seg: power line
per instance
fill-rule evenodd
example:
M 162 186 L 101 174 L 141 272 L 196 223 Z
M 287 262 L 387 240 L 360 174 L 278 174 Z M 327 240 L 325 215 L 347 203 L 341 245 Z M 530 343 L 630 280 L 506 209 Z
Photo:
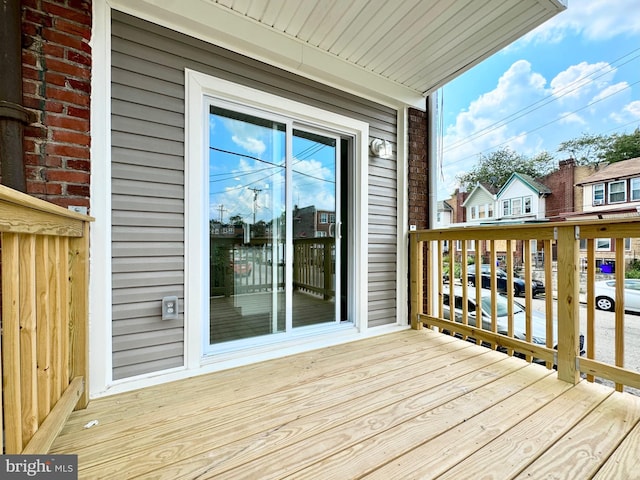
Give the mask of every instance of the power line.
M 583 77 L 577 79 L 564 87 L 554 94 L 548 95 L 530 105 L 511 114 L 498 121 L 493 123 L 454 143 L 446 147 L 443 151 L 451 151 L 471 142 L 476 139 L 486 135 L 509 123 L 509 121 L 518 119 L 555 101 L 585 86 L 587 83 L 592 82 L 612 72 L 611 66 L 617 62 L 639 51 L 640 47 L 630 52 Z M 636 55 L 623 63 L 615 66 L 617 67 L 622 66 L 640 57 L 640 55 Z M 601 74 L 593 78 L 590 77 L 602 71 Z M 561 91 L 560 95 L 556 94 Z
M 632 86 L 640 83 L 640 80 L 632 83 L 623 89 L 618 90 L 587 104 L 587 105 L 572 111 L 566 113 L 555 119 L 537 127 L 514 136 L 505 141 L 487 148 L 468 156 L 464 157 L 453 162 L 447 162 L 448 167 L 462 162 L 477 155 L 511 143 L 513 140 L 532 133 L 564 119 L 576 113 L 586 109 L 593 105 L 624 91 L 628 89 Z

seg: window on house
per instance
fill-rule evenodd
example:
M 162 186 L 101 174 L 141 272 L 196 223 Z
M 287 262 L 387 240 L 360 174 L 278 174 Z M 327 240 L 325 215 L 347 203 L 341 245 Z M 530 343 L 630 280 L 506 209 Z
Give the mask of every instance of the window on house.
M 472 220 L 477 218 L 477 208 L 476 206 L 472 206 L 470 210 L 470 215 Z
M 579 244 L 580 251 L 581 250 L 587 250 L 587 240 L 585 239 L 580 239 Z
M 478 217 L 481 218 L 485 218 L 486 216 L 486 204 L 482 206 L 478 206 Z
M 605 204 L 604 203 L 604 185 L 602 182 L 601 184 L 597 184 L 593 185 L 593 206 Z
M 489 203 L 487 207 L 487 217 L 491 218 L 492 217 L 494 216 L 493 209 L 493 204 Z
M 513 199 L 511 202 L 511 214 L 515 216 L 523 214 L 522 213 L 522 199 L 518 198 L 519 199 Z
M 631 200 L 634 201 L 640 200 L 640 177 L 636 178 L 631 179 Z
M 335 223 L 336 219 L 336 218 L 335 214 L 329 214 L 329 223 Z
M 532 197 L 526 197 L 524 200 L 524 213 L 527 214 L 531 213 L 532 211 Z
M 609 203 L 617 203 L 626 201 L 626 181 L 621 181 L 611 182 L 608 184 L 609 190 Z
M 503 216 L 507 216 L 511 215 L 511 205 L 509 200 L 504 200 L 502 203 Z
M 595 246 L 597 251 L 611 251 L 611 241 L 610 237 L 605 239 L 596 239 L 595 242 Z
M 625 238 L 624 240 L 625 250 L 631 250 L 631 238 Z
M 328 222 L 328 214 L 326 213 L 321 213 L 320 216 L 320 223 L 323 224 L 327 224 Z

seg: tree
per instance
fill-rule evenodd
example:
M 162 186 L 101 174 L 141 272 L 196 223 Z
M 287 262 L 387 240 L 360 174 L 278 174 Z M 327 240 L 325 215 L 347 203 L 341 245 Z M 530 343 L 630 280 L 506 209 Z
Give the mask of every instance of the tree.
M 524 155 L 517 153 L 507 147 L 485 155 L 481 154 L 477 165 L 470 171 L 460 175 L 457 178 L 461 185 L 469 190 L 478 183 L 482 183 L 486 185 L 492 186 L 498 189 L 502 187 L 513 173 L 525 174 L 535 178 L 543 176 L 551 172 L 555 167 L 555 158 L 548 152 L 543 152 L 532 157 L 528 157 Z
M 610 136 L 598 135 L 583 133 L 580 137 L 570 140 L 561 143 L 558 148 L 558 152 L 565 153 L 575 160 L 577 165 L 594 165 L 601 162 L 603 153 L 608 147 L 611 141 Z
M 575 159 L 578 165 L 594 165 L 603 162 L 612 163 L 633 158 L 640 157 L 640 128 L 636 128 L 634 132 L 630 134 L 596 135 L 584 133 L 578 138 L 563 142 L 558 146 L 558 151 L 568 154 L 570 157 Z
M 630 134 L 613 134 L 610 138 L 610 142 L 602 153 L 602 160 L 611 163 L 640 157 L 640 127 Z

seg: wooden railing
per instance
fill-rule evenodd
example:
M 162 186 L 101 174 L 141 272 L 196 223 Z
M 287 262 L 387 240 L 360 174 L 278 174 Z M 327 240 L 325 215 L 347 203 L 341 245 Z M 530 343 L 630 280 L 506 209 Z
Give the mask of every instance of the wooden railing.
M 493 348 L 501 347 L 510 354 L 519 353 L 529 360 L 542 360 L 550 368 L 557 366 L 559 379 L 576 384 L 584 374 L 589 382 L 602 379 L 614 382 L 619 392 L 626 386 L 640 389 L 640 374 L 637 366 L 625 369 L 625 315 L 624 292 L 625 266 L 629 260 L 624 240 L 640 238 L 640 217 L 631 218 L 578 222 L 560 222 L 533 224 L 477 226 L 411 232 L 411 328 L 433 327 L 487 344 Z M 545 343 L 534 342 L 532 335 L 533 288 L 525 288 L 523 303 L 526 314 L 526 338 L 514 338 L 514 289 L 507 288 L 505 294 L 509 308 L 507 326 L 501 330 L 497 327 L 496 299 L 498 295 L 497 264 L 507 273 L 506 285 L 514 285 L 514 270 L 518 265 L 518 258 L 522 260 L 522 278 L 526 285 L 532 286 L 535 259 L 546 288 L 543 312 L 546 318 Z M 595 308 L 596 254 L 596 239 L 610 239 L 615 248 L 608 256 L 615 256 L 615 273 L 608 275 L 608 279 L 615 280 L 615 336 L 611 352 L 596 359 L 596 316 L 601 314 Z M 492 310 L 488 315 L 488 327 L 474 320 L 481 312 L 470 312 L 467 300 L 484 296 L 489 297 Z M 487 279 L 490 293 L 482 287 L 479 272 L 474 286 L 469 285 L 469 271 L 472 264 L 490 269 Z M 453 294 L 447 295 L 454 288 L 464 299 L 458 306 L 456 320 L 449 320 L 450 312 L 456 311 Z M 580 325 L 580 299 L 586 304 L 586 315 L 583 308 L 583 330 Z M 585 337 L 586 353 L 581 357 L 580 335 Z M 443 285 L 443 278 L 449 278 L 451 285 Z M 581 239 L 585 248 L 580 249 Z
M 334 285 L 335 273 L 335 238 L 331 237 L 319 237 L 317 238 L 301 239 L 299 238 L 294 240 L 294 267 L 293 278 L 294 288 L 320 295 L 326 300 L 335 296 L 335 289 Z
M 4 434 L 4 442 L 0 435 L 0 451 L 7 454 L 45 453 L 73 409 L 86 407 L 88 399 L 88 344 L 87 333 L 88 311 L 88 228 L 91 218 L 0 186 L 0 223 L 2 327 L 1 358 L 2 384 L 2 410 L 0 414 L 0 429 Z

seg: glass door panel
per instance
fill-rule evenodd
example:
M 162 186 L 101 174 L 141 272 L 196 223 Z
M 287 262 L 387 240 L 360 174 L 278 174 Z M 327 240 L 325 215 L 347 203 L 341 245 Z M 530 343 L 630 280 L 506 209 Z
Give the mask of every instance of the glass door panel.
M 209 106 L 209 248 L 210 292 L 209 343 L 214 344 L 276 333 L 285 331 L 285 232 L 286 124 L 230 109 Z
M 292 142 L 293 157 L 291 165 L 291 186 L 293 207 L 292 211 L 293 261 L 292 326 L 298 327 L 336 321 L 336 298 L 340 298 L 340 275 L 335 274 L 340 271 L 340 245 L 336 241 L 340 231 L 339 208 L 339 190 L 335 189 L 339 182 L 337 176 L 337 158 L 339 158 L 339 147 L 338 138 L 330 137 L 294 128 Z

